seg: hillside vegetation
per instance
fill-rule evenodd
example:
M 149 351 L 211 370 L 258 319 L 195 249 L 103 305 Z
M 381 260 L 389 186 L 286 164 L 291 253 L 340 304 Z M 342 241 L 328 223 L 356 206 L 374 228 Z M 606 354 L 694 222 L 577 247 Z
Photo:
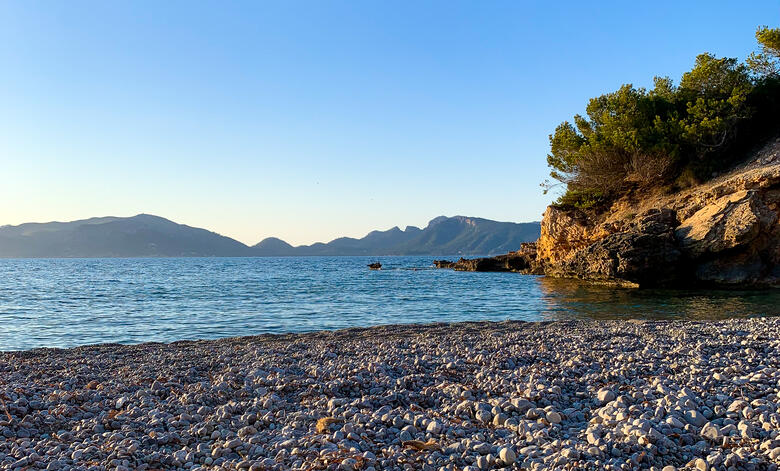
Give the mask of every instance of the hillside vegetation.
M 734 58 L 718 58 L 707 52 L 698 56 L 692 69 L 684 74 L 677 84 L 668 77 L 655 77 L 653 89 L 637 88 L 627 83 L 616 91 L 591 99 L 583 115 L 575 115 L 572 121 L 562 122 L 550 137 L 551 150 L 547 158 L 552 177 L 567 188 L 557 202 L 559 206 L 598 210 L 606 207 L 618 198 L 629 193 L 642 193 L 661 188 L 674 191 L 707 181 L 727 169 L 780 130 L 780 29 L 763 26 L 755 32 L 759 47 L 743 64 Z M 547 190 L 557 185 L 546 182 Z

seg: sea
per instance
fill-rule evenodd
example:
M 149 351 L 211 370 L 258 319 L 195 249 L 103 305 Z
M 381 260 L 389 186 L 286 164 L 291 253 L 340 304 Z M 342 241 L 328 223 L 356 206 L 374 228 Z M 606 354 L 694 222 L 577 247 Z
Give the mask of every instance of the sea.
M 479 273 L 432 269 L 433 259 L 458 257 L 335 257 L 63 259 L 0 259 L 0 351 L 26 350 L 43 347 L 62 348 L 101 343 L 127 344 L 327 330 L 388 324 L 510 320 L 547 321 L 570 319 L 687 319 L 701 320 L 780 315 L 780 290 L 657 290 L 605 287 L 574 281 L 511 273 Z M 367 263 L 382 262 L 382 270 L 368 270 Z

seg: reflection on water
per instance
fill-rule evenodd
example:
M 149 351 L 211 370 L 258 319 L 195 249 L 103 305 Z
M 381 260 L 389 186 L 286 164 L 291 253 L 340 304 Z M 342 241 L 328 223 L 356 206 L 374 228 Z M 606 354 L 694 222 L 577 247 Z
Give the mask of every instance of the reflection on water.
M 0 260 L 0 350 L 71 346 L 106 342 L 131 343 L 307 331 L 385 324 L 517 319 L 528 321 L 580 318 L 606 319 L 617 318 L 678 318 L 709 319 L 740 316 L 779 315 L 780 291 L 684 291 L 623 289 L 509 273 L 473 273 L 430 269 L 434 257 L 381 257 L 384 270 L 370 271 L 365 265 L 377 257 L 297 257 L 293 258 L 217 258 Z
M 595 285 L 579 281 L 541 277 L 537 277 L 539 288 L 546 306 L 542 316 L 550 320 L 584 317 L 595 319 L 684 319 L 707 320 L 740 317 L 771 316 L 780 315 L 780 290 L 705 290 L 637 289 Z

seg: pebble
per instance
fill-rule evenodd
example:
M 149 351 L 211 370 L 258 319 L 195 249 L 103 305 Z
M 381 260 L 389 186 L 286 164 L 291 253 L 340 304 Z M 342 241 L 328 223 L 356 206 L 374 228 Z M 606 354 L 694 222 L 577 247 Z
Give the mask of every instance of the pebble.
M 551 411 L 546 413 L 546 420 L 552 424 L 558 424 L 562 421 L 562 417 L 559 413 L 554 411 Z
M 688 410 L 684 412 L 684 417 L 687 422 L 697 427 L 701 427 L 707 423 L 706 418 L 702 414 L 695 410 Z
M 501 461 L 504 465 L 512 465 L 516 460 L 516 454 L 512 448 L 508 447 L 503 447 L 499 452 L 499 457 Z
M 376 471 L 392 470 L 473 471 L 492 469 L 681 470 L 776 471 L 780 460 L 780 318 L 763 318 L 700 322 L 670 321 L 559 321 L 541 324 L 516 322 L 384 326 L 364 329 L 160 344 L 90 346 L 72 349 L 0 353 L 0 463 L 0 469 L 99 470 L 113 471 L 161 469 L 279 471 L 316 469 Z
M 608 388 L 601 388 L 597 393 L 597 398 L 601 404 L 605 404 L 614 400 L 615 400 L 616 396 L 612 390 Z
M 703 437 L 708 439 L 712 441 L 717 441 L 721 439 L 722 435 L 720 428 L 716 425 L 712 423 L 706 423 L 702 428 L 700 434 Z
M 441 432 L 442 428 L 441 424 L 438 422 L 434 420 L 429 423 L 426 429 L 426 431 L 432 434 L 438 434 Z

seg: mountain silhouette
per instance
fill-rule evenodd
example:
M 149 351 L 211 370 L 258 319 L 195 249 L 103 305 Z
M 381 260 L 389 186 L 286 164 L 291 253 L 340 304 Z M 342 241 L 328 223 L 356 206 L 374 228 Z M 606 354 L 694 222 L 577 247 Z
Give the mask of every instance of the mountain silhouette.
M 360 239 L 344 237 L 329 242 L 295 247 L 278 238 L 268 238 L 251 247 L 238 241 L 204 229 L 182 225 L 161 217 L 145 214 L 130 217 L 103 217 L 67 222 L 32 223 L 0 227 L 0 257 L 11 258 L 108 257 L 198 257 L 221 256 L 316 256 L 365 255 L 369 256 L 392 255 L 488 255 L 516 250 L 521 243 L 537 240 L 540 230 L 540 222 L 522 223 L 498 222 L 484 219 L 459 216 L 434 218 L 423 230 L 410 225 L 403 230 L 397 227 L 384 231 L 373 231 Z
M 248 248 L 239 241 L 202 229 L 178 224 L 164 218 L 145 214 L 125 218 L 111 217 L 95 218 L 70 222 L 33 223 L 0 227 L 0 257 L 178 257 L 201 256 L 246 256 Z
M 303 256 L 326 255 L 490 255 L 508 252 L 519 248 L 521 243 L 535 241 L 540 235 L 540 222 L 521 223 L 499 222 L 485 219 L 460 216 L 450 217 L 441 216 L 431 220 L 424 229 L 408 226 L 405 230 L 395 227 L 386 231 L 373 231 L 361 239 L 349 238 L 339 238 L 327 243 L 318 243 L 307 246 L 290 247 L 288 243 L 283 247 L 278 246 L 279 239 L 266 239 L 252 247 L 253 253 L 260 256 L 274 256 L 297 255 Z

